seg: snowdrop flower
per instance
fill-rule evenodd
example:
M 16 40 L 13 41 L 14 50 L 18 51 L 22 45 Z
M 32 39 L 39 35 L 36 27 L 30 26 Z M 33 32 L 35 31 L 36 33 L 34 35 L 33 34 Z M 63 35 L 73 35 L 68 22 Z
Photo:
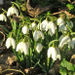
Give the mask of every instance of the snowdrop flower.
M 13 6 L 9 8 L 7 12 L 7 16 L 10 16 L 14 14 L 17 16 L 19 15 L 17 14 L 19 14 L 17 9 Z
M 61 48 L 66 44 L 68 44 L 71 40 L 69 36 L 66 36 L 62 38 L 59 42 L 59 48 Z
M 33 33 L 33 37 L 35 41 L 38 41 L 39 37 L 40 38 L 44 39 L 44 34 L 40 31 L 36 31 L 36 29 Z
M 23 34 L 27 34 L 29 30 L 27 26 L 24 26 L 22 29 Z
M 46 26 L 48 25 L 48 21 L 47 20 L 43 20 L 42 23 L 38 24 L 38 29 L 46 31 Z
M 36 51 L 39 53 L 42 51 L 43 45 L 40 43 L 39 42 L 36 46 Z
M 8 50 L 12 45 L 12 47 L 14 50 L 16 45 L 15 43 L 15 40 L 11 37 L 10 37 L 6 40 L 6 44 L 5 44 Z
M 54 61 L 58 59 L 61 60 L 61 56 L 58 49 L 53 47 L 49 47 L 47 54 L 47 57 L 50 58 L 51 57 Z
M 26 56 L 28 53 L 28 49 L 29 47 L 27 43 L 21 42 L 17 45 L 16 49 L 17 53 L 19 51 L 21 51 L 22 54 L 23 52 Z
M 66 29 L 67 30 L 64 19 L 61 17 L 60 16 L 57 20 L 57 24 L 59 27 L 59 33 L 60 31 L 65 33 Z
M 32 28 L 34 28 L 36 25 L 37 24 L 33 22 L 32 24 Z
M 36 23 L 34 21 L 30 26 L 30 30 L 31 30 L 36 27 Z
M 57 25 L 60 25 L 58 26 L 63 25 L 65 24 L 65 23 L 64 19 L 60 17 L 57 19 Z
M 68 47 L 71 47 L 73 50 L 75 47 L 75 38 L 71 38 L 73 39 L 68 43 Z
M 59 28 L 59 32 L 64 32 L 65 34 L 67 29 L 66 25 L 60 25 Z
M 49 33 L 52 37 L 55 33 L 57 28 L 53 22 L 51 22 L 53 21 L 49 22 L 48 26 L 47 24 L 46 30 L 49 30 Z
M 4 14 L 0 14 L 0 21 L 5 21 L 6 23 L 7 19 L 6 16 Z

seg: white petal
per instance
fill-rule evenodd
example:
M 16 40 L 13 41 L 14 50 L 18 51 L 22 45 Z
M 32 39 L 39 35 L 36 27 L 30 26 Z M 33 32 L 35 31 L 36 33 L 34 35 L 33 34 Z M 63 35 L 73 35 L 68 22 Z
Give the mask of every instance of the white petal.
M 44 35 L 41 31 L 37 31 L 35 30 L 33 34 L 33 37 L 35 41 L 38 41 L 39 37 L 40 38 L 44 39 Z
M 43 45 L 40 43 L 38 43 L 36 47 L 36 51 L 39 53 L 42 51 Z
M 57 25 L 64 25 L 65 23 L 64 19 L 60 17 L 57 19 Z
M 0 14 L 0 21 L 5 21 L 6 23 L 7 19 L 6 16 L 4 14 Z
M 52 49 L 51 51 L 52 47 L 51 46 L 48 50 L 47 55 L 48 58 L 50 58 L 52 54 Z
M 49 59 L 51 56 L 54 61 L 57 59 L 56 55 L 57 57 L 57 53 L 55 48 L 51 47 L 48 49 L 47 56 Z
M 50 27 L 49 29 L 49 33 L 52 37 L 55 33 L 57 28 L 53 22 L 49 22 Z
M 47 20 L 43 20 L 42 23 L 38 24 L 38 29 L 45 31 L 46 31 L 46 27 L 48 23 L 48 21 Z
M 24 52 L 25 55 L 29 54 L 28 53 L 28 47 L 27 43 L 21 42 L 17 45 L 16 51 L 19 51 L 20 50 L 22 54 Z
M 23 34 L 27 34 L 29 30 L 27 26 L 24 26 L 22 29 Z
M 52 58 L 54 61 L 57 60 L 57 52 L 55 48 L 52 48 Z
M 68 47 L 71 47 L 73 50 L 75 47 L 75 38 L 71 38 L 73 39 L 68 43 Z
M 18 15 L 19 14 L 17 9 L 16 8 L 12 6 L 12 7 L 9 8 L 7 12 L 7 16 L 12 16 L 10 15 L 16 14 L 17 17 Z
M 69 36 L 64 36 L 66 37 L 63 37 L 61 41 L 59 43 L 59 48 L 61 48 L 66 44 L 68 44 L 70 40 L 71 40 Z
M 57 59 L 61 60 L 61 56 L 60 51 L 57 47 L 56 49 L 57 53 Z
M 9 38 L 6 40 L 6 44 L 5 44 L 8 50 L 10 48 L 11 44 L 11 38 Z
M 6 41 L 6 47 L 9 48 L 12 46 L 13 49 L 15 49 L 15 40 L 11 37 L 9 37 Z
M 15 41 L 12 37 L 11 42 L 11 44 L 13 48 L 14 50 L 16 46 L 16 45 Z

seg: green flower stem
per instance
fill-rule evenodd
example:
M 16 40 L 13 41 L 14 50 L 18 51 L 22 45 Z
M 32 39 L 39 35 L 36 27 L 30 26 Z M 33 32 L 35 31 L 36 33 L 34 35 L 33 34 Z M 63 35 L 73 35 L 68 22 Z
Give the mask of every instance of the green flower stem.
M 50 58 L 47 57 L 47 73 L 49 71 L 50 63 Z
M 29 19 L 35 21 L 39 22 L 40 21 L 36 18 L 31 18 Z
M 26 68 L 30 67 L 29 66 L 29 60 L 27 55 L 26 57 Z
M 56 31 L 56 38 L 58 41 L 58 28 Z
M 67 25 L 66 26 L 69 30 L 71 32 L 72 34 L 72 32 L 71 28 Z
M 31 62 L 32 58 L 32 49 L 30 47 L 29 54 L 29 60 L 30 58 L 29 62 L 30 66 L 32 66 Z
M 6 10 L 2 8 L 3 14 L 6 13 L 8 12 Z
M 20 71 L 22 70 L 12 69 L 6 69 L 4 70 L 0 73 L 1 74 L 2 74 L 8 71 L 12 71 L 19 72 L 23 75 L 25 75 L 24 72 Z
M 58 40 L 54 40 L 49 43 L 49 47 L 53 44 L 55 43 L 53 42 L 58 42 Z

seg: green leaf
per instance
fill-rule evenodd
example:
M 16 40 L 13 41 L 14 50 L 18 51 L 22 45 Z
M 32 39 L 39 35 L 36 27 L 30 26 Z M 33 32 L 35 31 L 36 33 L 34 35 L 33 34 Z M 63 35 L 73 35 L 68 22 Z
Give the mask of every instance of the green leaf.
M 1 25 L 0 24 L 0 28 L 1 28 L 6 32 L 8 33 L 9 32 L 7 28 L 5 26 Z
M 63 60 L 61 63 L 61 66 L 66 68 L 68 70 L 74 71 L 74 67 L 75 68 L 73 64 L 64 59 Z
M 70 10 L 74 9 L 74 5 L 70 4 L 65 5 L 70 9 L 68 10 Z
M 67 71 L 64 67 L 60 67 L 60 71 L 59 71 L 61 75 L 67 75 Z

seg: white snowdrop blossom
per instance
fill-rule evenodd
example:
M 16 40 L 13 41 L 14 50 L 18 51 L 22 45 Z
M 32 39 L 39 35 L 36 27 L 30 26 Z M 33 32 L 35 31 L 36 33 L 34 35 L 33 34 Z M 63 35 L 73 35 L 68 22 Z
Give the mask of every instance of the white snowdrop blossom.
M 30 30 L 31 30 L 36 27 L 36 23 L 34 21 L 30 26 Z
M 65 25 L 65 22 L 63 18 L 59 17 L 57 20 L 57 25 L 61 26 L 59 25 Z
M 0 14 L 0 21 L 5 21 L 6 23 L 7 19 L 6 16 L 4 14 Z
M 28 43 L 21 42 L 17 45 L 16 49 L 17 53 L 19 51 L 21 51 L 22 54 L 23 52 L 26 56 L 28 54 L 28 50 L 29 46 Z
M 71 40 L 69 36 L 64 36 L 66 37 L 62 37 L 62 38 L 59 42 L 59 48 L 61 48 L 66 44 L 68 44 Z
M 61 56 L 60 53 L 58 49 L 53 47 L 49 47 L 47 54 L 47 57 L 50 58 L 51 57 L 54 61 L 58 59 L 61 60 Z
M 8 50 L 12 45 L 12 47 L 14 50 L 16 45 L 15 43 L 15 40 L 11 37 L 10 37 L 6 40 L 6 44 L 5 44 Z
M 60 17 L 57 19 L 57 24 L 59 27 L 59 33 L 60 31 L 65 33 L 66 29 L 67 30 L 64 19 Z
M 48 25 L 48 21 L 47 20 L 43 20 L 42 23 L 38 24 L 38 29 L 45 31 L 46 31 L 46 26 Z
M 22 29 L 23 34 L 27 34 L 29 31 L 28 27 L 26 26 L 25 25 Z
M 40 31 L 36 31 L 36 29 L 33 33 L 33 37 L 35 41 L 38 41 L 39 37 L 40 38 L 44 39 L 44 34 Z
M 75 38 L 71 38 L 73 39 L 68 43 L 68 47 L 71 47 L 73 50 L 75 47 Z
M 59 28 L 59 32 L 66 33 L 67 28 L 66 25 L 60 25 Z
M 52 37 L 55 33 L 57 28 L 55 24 L 51 21 L 51 23 L 50 21 L 46 28 L 47 32 L 49 29 L 49 33 Z
M 7 12 L 7 16 L 10 16 L 14 14 L 17 16 L 19 15 L 19 13 L 16 7 L 13 6 L 9 8 Z
M 43 48 L 43 45 L 40 43 L 39 42 L 36 46 L 36 50 L 39 54 L 42 50 Z
M 33 22 L 32 24 L 32 28 L 34 28 L 36 25 L 37 24 Z

